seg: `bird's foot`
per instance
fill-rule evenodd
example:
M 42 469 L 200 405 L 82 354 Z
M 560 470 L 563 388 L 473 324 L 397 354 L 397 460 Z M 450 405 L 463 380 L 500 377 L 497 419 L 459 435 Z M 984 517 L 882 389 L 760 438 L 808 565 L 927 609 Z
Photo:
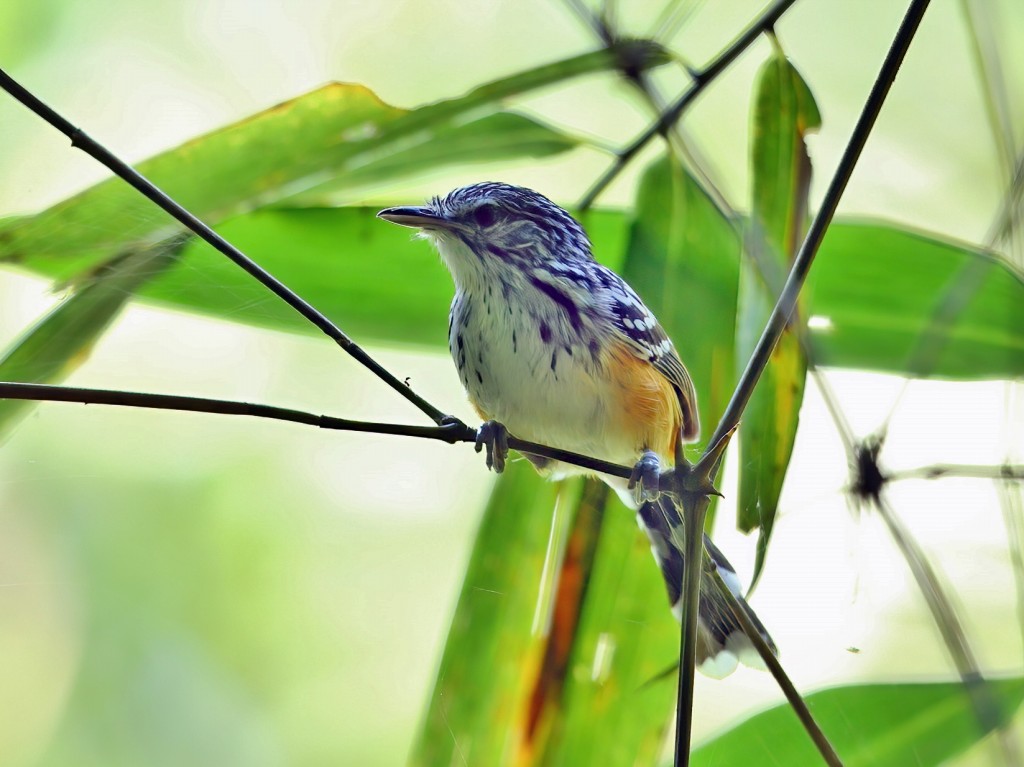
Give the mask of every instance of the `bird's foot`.
M 628 485 L 628 489 L 632 490 L 637 505 L 656 500 L 660 493 L 660 484 L 661 462 L 657 454 L 647 449 L 634 467 Z
M 497 473 L 503 473 L 509 449 L 508 444 L 508 432 L 505 426 L 492 420 L 482 424 L 477 433 L 475 449 L 478 453 L 486 446 L 486 464 L 488 469 L 492 469 Z

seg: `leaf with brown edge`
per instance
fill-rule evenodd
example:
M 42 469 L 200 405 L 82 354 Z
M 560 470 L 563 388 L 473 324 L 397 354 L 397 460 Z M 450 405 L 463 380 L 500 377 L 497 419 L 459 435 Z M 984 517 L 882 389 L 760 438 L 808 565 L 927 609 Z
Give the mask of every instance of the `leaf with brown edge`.
M 805 141 L 806 135 L 820 126 L 820 116 L 809 88 L 776 44 L 774 56 L 762 67 L 756 85 L 751 156 L 753 197 L 747 244 L 748 258 L 741 269 L 736 354 L 740 366 L 749 358 L 768 319 L 785 274 L 804 235 L 808 221 L 808 195 L 812 168 Z M 784 332 L 745 409 L 738 434 L 741 457 L 737 524 L 743 532 L 759 529 L 753 584 L 761 574 L 795 437 L 808 363 L 798 332 L 793 325 Z
M 600 534 L 610 490 L 607 485 L 597 479 L 588 479 L 572 516 L 572 522 L 558 574 L 558 581 L 541 661 L 528 703 L 528 713 L 521 737 L 524 754 L 530 754 L 534 762 L 545 762 L 544 756 L 563 731 L 566 708 L 573 703 L 565 698 L 565 688 L 573 653 L 580 639 L 580 620 L 587 597 Z
M 552 597 L 552 574 L 544 572 L 552 526 L 552 512 L 557 504 L 572 507 L 579 483 L 551 483 L 543 480 L 526 460 L 510 463 L 498 481 L 479 528 L 421 733 L 409 763 L 415 765 L 445 767 L 454 764 L 512 765 L 523 752 L 531 699 L 546 644 L 535 622 L 547 612 L 538 600 Z
M 604 49 L 541 66 L 482 85 L 465 95 L 407 110 L 386 104 L 364 85 L 333 83 L 197 138 L 139 163 L 137 169 L 196 215 L 211 225 L 327 185 L 337 188 L 350 173 L 354 182 L 365 183 L 368 166 L 376 165 L 382 177 L 409 174 L 450 163 L 469 152 L 471 161 L 549 154 L 576 146 L 578 141 L 534 119 L 514 115 L 497 118 L 500 100 L 587 74 L 615 69 L 619 58 Z M 35 215 L 0 221 L 0 262 L 7 261 L 64 279 L 94 267 L 126 249 L 156 242 L 180 230 L 180 225 L 118 178 L 110 178 Z M 667 62 L 665 50 L 652 42 L 635 41 L 622 44 L 644 68 Z M 390 158 L 397 151 L 401 167 L 396 168 Z

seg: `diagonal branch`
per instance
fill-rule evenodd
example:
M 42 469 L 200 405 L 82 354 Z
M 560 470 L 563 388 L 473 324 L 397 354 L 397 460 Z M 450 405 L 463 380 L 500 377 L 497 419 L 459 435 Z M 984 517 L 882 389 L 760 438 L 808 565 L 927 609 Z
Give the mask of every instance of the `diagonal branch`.
M 720 596 L 727 604 L 783 692 L 787 700 L 818 749 L 824 761 L 831 767 L 842 767 L 842 762 L 829 741 L 814 719 L 807 705 L 786 673 L 782 665 L 760 633 L 750 617 L 747 606 L 739 601 L 729 588 L 715 566 L 711 564 L 711 570 L 706 576 L 712 581 Z
M 695 548 L 702 545 L 700 536 L 707 506 L 707 492 L 721 459 L 721 445 L 735 429 L 754 388 L 789 320 L 814 258 L 888 93 L 928 6 L 930 0 L 912 0 L 873 85 L 820 207 L 795 258 L 788 277 L 763 333 L 724 413 L 708 443 L 710 447 L 694 467 L 681 467 L 677 470 L 676 487 L 686 512 L 684 516 L 685 540 L 695 542 Z M 683 767 L 688 764 L 693 706 L 693 672 L 701 561 L 701 557 L 690 557 L 686 562 L 682 600 L 684 618 L 681 636 L 681 668 L 677 709 L 676 766 Z
M 629 145 L 618 152 L 614 163 L 585 194 L 578 207 L 582 211 L 591 207 L 596 199 L 644 147 L 656 136 L 663 133 L 677 121 L 694 100 L 765 31 L 771 29 L 796 0 L 778 0 L 762 13 L 746 30 L 703 69 L 692 73 L 693 83 L 665 112 Z
M 893 539 L 907 563 L 955 665 L 978 722 L 984 732 L 996 731 L 1001 733 L 998 742 L 1008 764 L 1020 764 L 1019 746 L 1006 730 L 999 702 L 988 681 L 979 671 L 979 664 L 966 635 L 962 621 L 927 557 L 903 525 L 881 493 L 871 498 L 871 503 L 882 518 Z
M 798 297 L 817 252 L 873 126 L 930 0 L 913 0 L 877 77 L 819 209 L 795 258 L 782 292 L 734 393 L 709 443 L 713 444 L 737 425 L 752 392 L 795 308 Z
M 418 395 L 408 386 L 384 368 L 323 314 L 230 243 L 141 174 L 54 110 L 0 69 L 0 87 L 29 109 L 70 139 L 72 146 L 80 149 L 98 161 L 228 258 L 279 297 L 348 353 L 439 425 L 452 419 Z

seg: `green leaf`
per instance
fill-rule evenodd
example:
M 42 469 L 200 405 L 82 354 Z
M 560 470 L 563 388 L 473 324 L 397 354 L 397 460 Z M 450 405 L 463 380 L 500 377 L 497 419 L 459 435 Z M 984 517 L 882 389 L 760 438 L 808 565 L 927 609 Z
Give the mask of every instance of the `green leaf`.
M 496 766 L 508 763 L 522 744 L 520 739 L 528 713 L 528 701 L 544 643 L 535 623 L 545 613 L 537 604 L 544 576 L 546 552 L 552 529 L 552 513 L 559 493 L 576 493 L 579 483 L 564 487 L 542 480 L 527 461 L 511 462 L 496 486 L 475 541 L 473 553 L 449 635 L 421 737 L 415 749 L 411 764 L 445 767 L 467 761 Z
M 821 365 L 909 373 L 908 364 L 945 291 L 959 289 L 964 269 L 983 273 L 965 305 L 942 335 L 943 350 L 931 374 L 956 379 L 1014 378 L 1024 376 L 1024 281 L 1004 263 L 970 247 L 941 241 L 883 223 L 833 223 L 810 275 L 804 298 L 806 314 L 815 319 L 810 332 L 816 359 Z M 408 233 L 377 221 L 374 208 L 263 210 L 222 224 L 220 231 L 359 339 L 446 347 L 444 312 L 453 290 L 449 277 L 426 243 L 412 242 Z M 173 305 L 232 320 L 278 329 L 311 333 L 315 330 L 206 245 L 195 240 L 183 254 L 185 266 L 148 285 L 142 295 Z M 701 333 L 688 329 L 682 305 L 657 311 L 694 375 L 705 375 L 694 361 L 703 344 L 712 361 L 707 384 L 698 379 L 702 423 L 707 434 L 735 383 L 732 356 L 724 360 L 704 334 L 731 331 L 735 318 L 711 306 L 711 297 L 696 289 L 692 295 Z M 600 261 L 620 270 L 627 224 L 622 212 L 590 211 L 583 219 Z M 691 244 L 715 265 L 714 249 L 739 247 L 724 228 Z M 695 286 L 705 279 L 723 289 L 729 274 L 698 274 L 713 267 L 696 264 Z M 650 288 L 641 283 L 644 300 L 657 304 L 662 287 L 653 273 Z M 649 246 L 657 258 L 657 240 Z
M 286 200 L 287 204 L 302 207 L 336 203 L 338 197 L 351 197 L 352 189 L 374 186 L 432 168 L 453 165 L 514 159 L 525 156 L 540 157 L 556 154 L 577 147 L 579 141 L 525 116 L 508 112 L 500 112 L 468 123 L 455 125 L 442 124 L 434 130 L 427 142 L 400 142 L 401 146 L 391 147 L 361 164 L 354 164 L 325 184 Z
M 573 641 L 560 710 L 551 719 L 549 737 L 541 764 L 553 767 L 560 765 L 601 765 L 607 767 L 655 763 L 663 745 L 675 695 L 674 674 L 665 675 L 678 658 L 679 624 L 672 617 L 661 572 L 652 559 L 648 540 L 637 528 L 634 512 L 624 507 L 617 497 L 610 494 L 603 512 L 594 559 L 579 626 Z
M 844 222 L 830 226 L 808 280 L 805 297 L 815 361 L 821 365 L 967 380 L 1021 378 L 1024 374 L 1024 277 L 1003 260 L 979 249 L 878 222 Z M 936 317 L 949 295 L 956 299 L 956 312 L 932 339 Z M 919 351 L 922 340 L 928 338 L 936 352 L 927 369 L 920 368 Z
M 810 709 L 847 767 L 903 767 L 911 764 L 921 767 L 940 764 L 960 753 L 984 736 L 972 712 L 969 697 L 959 683 L 931 683 L 927 684 L 880 684 L 840 687 L 817 692 L 805 698 Z M 788 704 L 781 704 L 748 719 L 698 747 L 691 756 L 692 767 L 725 767 L 729 765 L 767 763 L 785 765 L 819 764 L 820 757 Z M 991 681 L 1003 712 L 1002 722 L 1006 723 L 1024 700 L 1024 678 Z
M 160 246 L 126 254 L 105 266 L 85 285 L 77 289 L 71 297 L 63 301 L 9 348 L 0 361 L 0 380 L 35 383 L 55 383 L 64 379 L 87 358 L 91 348 L 139 287 L 151 280 L 177 262 L 177 256 L 183 243 L 181 238 L 175 238 Z M 0 432 L 7 430 L 35 403 L 28 401 L 0 399 Z
M 491 119 L 470 127 L 461 124 L 473 118 L 485 118 L 495 101 L 570 78 L 615 67 L 618 58 L 601 50 L 525 72 L 479 87 L 466 95 L 409 111 L 387 105 L 361 85 L 333 84 L 192 141 L 139 164 L 140 171 L 198 216 L 212 225 L 351 173 L 365 181 L 365 166 L 379 162 L 393 176 L 397 171 L 385 157 L 392 151 L 405 152 L 407 173 L 419 172 L 460 153 L 457 144 L 471 135 L 476 145 L 470 159 L 498 159 L 570 147 L 575 142 L 526 118 Z M 135 243 L 159 241 L 180 229 L 179 225 L 119 179 L 109 179 L 35 216 L 0 223 L 0 261 L 18 262 L 65 279 L 94 266 Z M 668 60 L 662 49 L 652 43 L 635 42 L 624 45 L 643 66 L 653 66 Z M 532 125 L 528 139 L 517 151 L 509 136 L 495 136 L 490 149 L 483 145 L 488 134 L 510 131 L 521 138 L 527 121 Z
M 942 349 L 931 375 L 966 380 L 1023 377 L 1024 369 L 1024 279 L 1009 266 L 985 251 L 881 223 L 846 221 L 832 224 L 810 276 L 805 295 L 806 314 L 813 319 L 811 337 L 816 359 L 823 365 L 911 374 L 909 363 L 946 291 L 962 291 L 964 270 L 981 273 L 964 306 L 941 335 Z M 445 309 L 454 288 L 427 244 L 413 241 L 409 234 L 375 220 L 376 207 L 335 209 L 265 209 L 226 222 L 217 228 L 332 318 L 356 339 L 446 348 Z M 183 266 L 146 285 L 141 295 L 167 305 L 268 328 L 313 334 L 317 332 L 243 273 L 199 241 L 191 241 L 183 253 Z M 622 211 L 591 210 L 582 218 L 601 261 L 620 271 L 628 223 Z M 693 353 L 688 346 L 702 341 L 678 323 L 685 323 L 685 312 L 678 319 L 664 320 L 689 365 Z M 716 358 L 717 391 L 727 391 L 735 382 L 731 358 L 724 368 Z M 34 271 L 50 277 L 61 276 L 57 263 L 36 262 Z M 699 328 L 714 327 L 705 317 L 706 301 L 697 294 Z M 702 408 L 711 399 L 700 390 Z M 709 416 L 701 412 L 706 434 Z M 644 300 L 654 301 L 645 289 Z
M 757 80 L 751 156 L 753 192 L 748 253 L 741 273 L 736 353 L 738 365 L 746 365 L 767 322 L 785 274 L 807 229 L 808 195 L 812 169 L 805 142 L 807 132 L 820 127 L 820 114 L 805 81 L 776 46 L 775 55 L 764 64 Z M 752 583 L 756 583 L 762 571 L 783 484 L 795 440 L 808 362 L 797 330 L 791 327 L 783 333 L 744 411 L 738 436 L 741 455 L 737 524 L 744 533 L 759 528 L 757 553 Z
M 529 697 L 529 713 L 521 739 L 526 745 L 525 752 L 531 754 L 534 764 L 565 763 L 557 756 L 567 732 L 574 732 L 575 726 L 568 719 L 574 712 L 589 711 L 588 705 L 580 706 L 577 697 L 566 692 L 575 688 L 575 677 L 589 669 L 585 666 L 581 667 L 578 649 L 584 610 L 597 599 L 604 599 L 613 591 L 594 583 L 594 568 L 599 544 L 608 528 L 606 511 L 611 494 L 609 486 L 593 478 L 586 480 L 578 502 L 570 514 L 572 522 L 563 551 L 559 552 L 557 586 L 553 594 L 550 615 L 545 615 L 545 633 L 542 657 Z
M 431 346 L 447 350 L 447 307 L 454 291 L 450 277 L 430 245 L 414 239 L 408 230 L 377 220 L 375 208 L 329 208 L 321 209 L 267 209 L 223 223 L 217 230 L 362 342 L 368 340 Z M 182 255 L 183 267 L 146 286 L 141 295 L 168 306 L 186 308 L 224 319 L 293 332 L 318 333 L 310 324 L 204 242 L 193 239 Z M 610 253 L 620 257 L 625 236 L 625 221 L 621 215 L 596 210 L 584 217 L 589 232 L 598 236 Z

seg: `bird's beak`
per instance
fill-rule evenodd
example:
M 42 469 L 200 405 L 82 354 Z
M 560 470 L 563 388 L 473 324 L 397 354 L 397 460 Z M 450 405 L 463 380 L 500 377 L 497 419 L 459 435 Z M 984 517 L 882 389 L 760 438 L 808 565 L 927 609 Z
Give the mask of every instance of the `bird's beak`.
M 378 213 L 377 217 L 390 222 L 404 226 L 424 229 L 453 228 L 452 222 L 438 215 L 428 208 L 411 206 L 395 207 L 382 210 Z

